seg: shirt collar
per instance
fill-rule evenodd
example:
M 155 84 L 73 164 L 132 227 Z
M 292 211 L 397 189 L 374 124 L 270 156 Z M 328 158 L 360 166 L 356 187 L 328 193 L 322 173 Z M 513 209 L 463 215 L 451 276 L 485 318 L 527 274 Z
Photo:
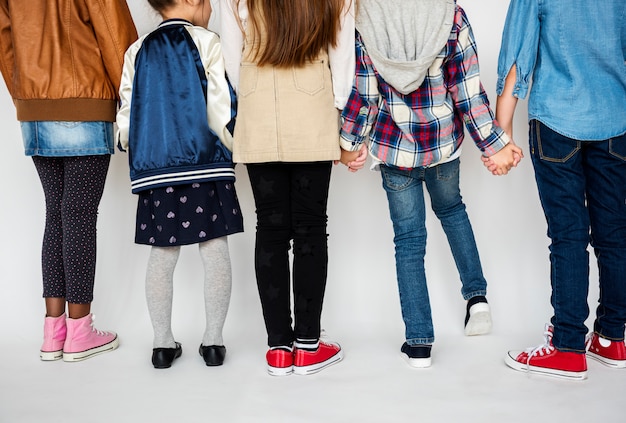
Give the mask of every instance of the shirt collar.
M 163 21 L 159 26 L 159 28 L 172 25 L 179 25 L 192 26 L 194 25 L 190 22 L 184 19 L 180 18 L 171 18 L 173 19 L 168 19 Z

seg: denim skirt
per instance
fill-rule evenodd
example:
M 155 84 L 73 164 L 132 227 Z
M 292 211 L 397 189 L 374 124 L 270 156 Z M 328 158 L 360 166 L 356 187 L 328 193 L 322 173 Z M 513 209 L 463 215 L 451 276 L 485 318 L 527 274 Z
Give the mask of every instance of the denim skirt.
M 36 156 L 57 157 L 113 154 L 114 150 L 113 133 L 113 123 L 101 121 L 75 122 L 62 121 L 28 121 L 20 123 L 26 156 Z

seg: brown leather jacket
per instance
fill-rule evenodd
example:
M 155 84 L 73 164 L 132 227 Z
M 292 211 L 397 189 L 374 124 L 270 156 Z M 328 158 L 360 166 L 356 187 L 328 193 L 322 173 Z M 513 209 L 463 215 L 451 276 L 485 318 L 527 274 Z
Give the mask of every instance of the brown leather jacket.
M 18 121 L 115 121 L 115 116 L 124 55 L 126 50 L 138 37 L 126 0 L 0 0 L 0 70 L 16 107 Z

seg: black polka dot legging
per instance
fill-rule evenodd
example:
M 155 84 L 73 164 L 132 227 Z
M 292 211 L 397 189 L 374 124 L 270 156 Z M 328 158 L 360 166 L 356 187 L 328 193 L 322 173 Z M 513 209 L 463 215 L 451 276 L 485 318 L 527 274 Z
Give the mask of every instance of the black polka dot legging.
M 111 155 L 96 155 L 94 156 L 50 157 L 32 156 L 44 191 L 46 206 L 46 219 L 42 250 L 43 298 L 65 298 L 69 303 L 84 304 L 92 303 L 96 258 L 96 228 L 98 207 L 103 191 Z

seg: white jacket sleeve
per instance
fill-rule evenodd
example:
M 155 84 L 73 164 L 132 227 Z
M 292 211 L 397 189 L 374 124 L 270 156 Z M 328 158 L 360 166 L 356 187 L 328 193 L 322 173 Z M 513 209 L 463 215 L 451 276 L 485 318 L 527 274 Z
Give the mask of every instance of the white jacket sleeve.
M 329 57 L 335 100 L 335 108 L 342 109 L 346 104 L 351 92 L 355 75 L 355 19 L 354 0 L 345 0 L 344 13 L 342 19 L 341 27 L 336 47 L 329 48 Z
M 236 91 L 238 90 L 239 72 L 242 57 L 244 42 L 243 34 L 239 25 L 238 16 L 244 23 L 247 19 L 248 13 L 247 4 L 245 0 L 240 1 L 238 10 L 234 10 L 233 0 L 219 0 L 220 26 L 220 36 L 225 66 L 230 82 Z
M 129 139 L 130 111 L 134 76 L 135 72 L 135 61 L 136 55 L 142 44 L 144 36 L 129 47 L 125 53 L 119 92 L 120 100 L 120 106 L 116 118 L 117 127 L 116 136 L 117 146 L 124 151 L 128 150 Z
M 232 126 L 235 115 L 235 95 L 226 77 L 225 63 L 222 54 L 222 50 L 219 37 L 214 33 L 198 27 L 189 27 L 188 29 L 198 48 L 205 70 L 207 81 L 207 113 L 208 125 L 217 135 L 222 143 L 231 151 L 233 147 L 233 137 L 228 127 Z

